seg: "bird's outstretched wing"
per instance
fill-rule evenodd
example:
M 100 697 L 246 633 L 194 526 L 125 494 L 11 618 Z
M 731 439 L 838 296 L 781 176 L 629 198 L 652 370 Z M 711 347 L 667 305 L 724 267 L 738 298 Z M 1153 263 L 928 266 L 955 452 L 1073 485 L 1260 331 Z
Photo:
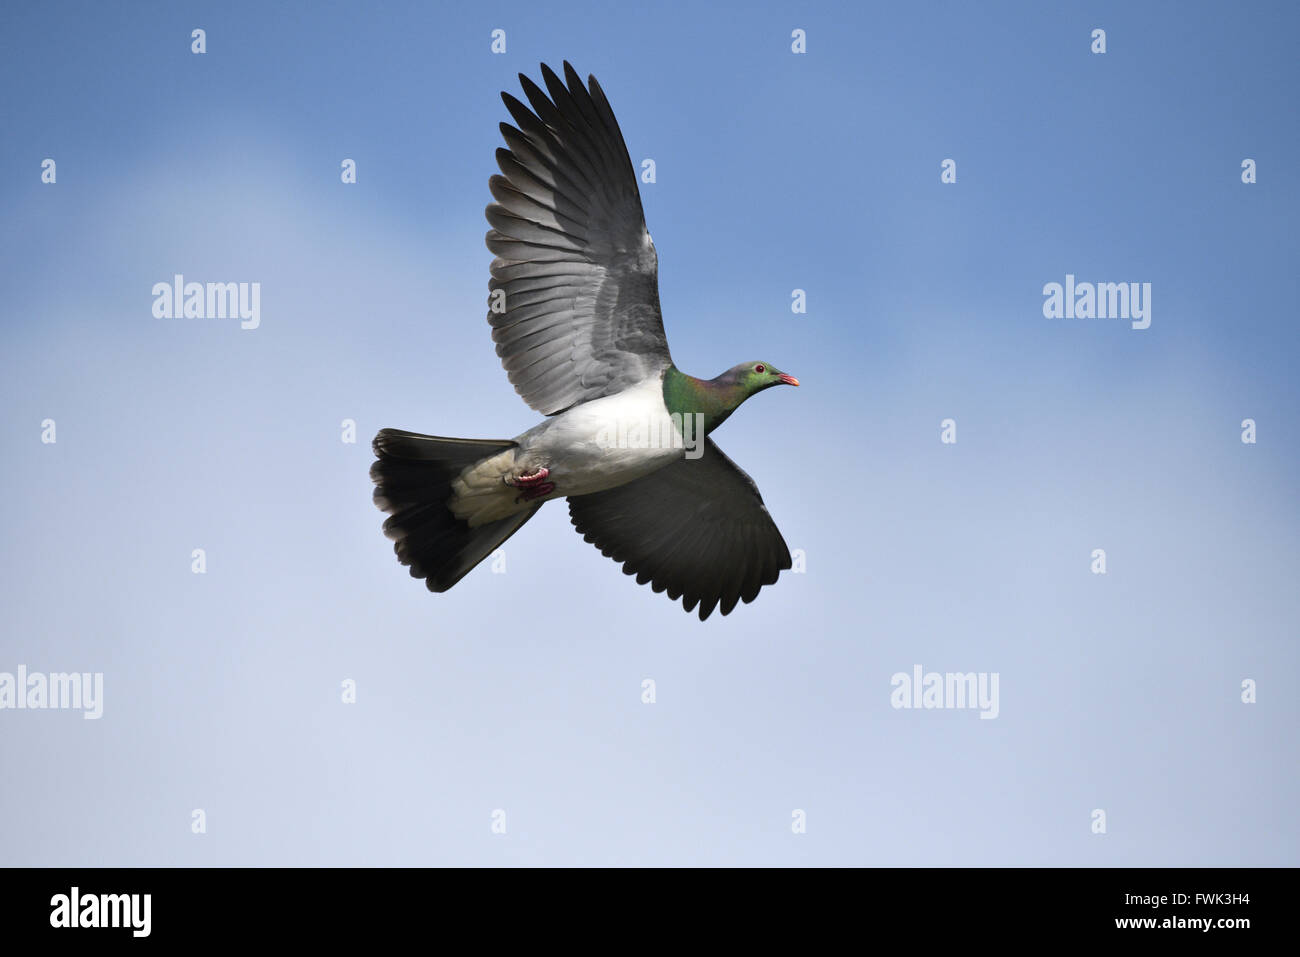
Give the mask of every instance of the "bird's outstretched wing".
M 594 75 L 586 88 L 568 62 L 564 64 L 567 88 L 549 67 L 541 66 L 549 97 L 522 73 L 519 78 L 532 110 L 505 92 L 501 96 L 518 126 L 500 124 L 508 148 L 495 153 L 503 175 L 493 175 L 489 184 L 496 201 L 487 207 L 487 247 L 498 257 L 492 262 L 488 316 L 497 351 L 515 389 L 532 408 L 549 416 L 585 401 L 620 391 L 658 373 L 671 364 L 661 316 L 657 282 L 657 255 L 645 224 L 635 172 L 613 112 Z
M 646 476 L 613 489 L 568 499 L 572 523 L 580 534 L 607 556 L 624 564 L 624 573 L 635 574 L 640 585 L 650 581 L 655 592 L 667 591 L 671 599 L 681 598 L 688 613 L 698 604 L 700 620 L 705 620 L 717 605 L 725 616 L 741 601 L 752 602 L 763 585 L 775 584 L 781 570 L 792 568 L 791 556 L 784 540 L 768 512 L 753 480 L 729 459 L 710 438 L 700 459 L 683 459 Z

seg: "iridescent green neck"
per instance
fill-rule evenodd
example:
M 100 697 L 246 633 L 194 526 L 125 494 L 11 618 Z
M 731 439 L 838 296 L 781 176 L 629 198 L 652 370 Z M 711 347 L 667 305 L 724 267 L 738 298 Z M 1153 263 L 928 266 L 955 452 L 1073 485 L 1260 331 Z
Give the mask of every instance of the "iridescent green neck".
M 673 365 L 665 371 L 663 382 L 663 396 L 667 410 L 671 414 L 683 417 L 698 413 L 704 415 L 704 430 L 706 434 L 722 424 L 746 398 L 742 389 L 735 384 L 712 380 L 704 380 L 682 373 Z

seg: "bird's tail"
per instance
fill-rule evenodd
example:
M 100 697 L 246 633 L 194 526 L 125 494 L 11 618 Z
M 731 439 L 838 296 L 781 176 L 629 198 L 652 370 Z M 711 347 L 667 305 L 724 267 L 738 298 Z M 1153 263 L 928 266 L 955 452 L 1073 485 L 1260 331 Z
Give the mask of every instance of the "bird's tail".
M 517 446 L 513 441 L 446 438 L 385 428 L 376 435 L 372 445 L 377 458 L 369 472 L 375 484 L 374 501 L 381 510 L 391 515 L 383 524 L 384 534 L 395 542 L 395 551 L 402 564 L 410 567 L 411 577 L 425 579 L 429 591 L 445 592 L 497 548 L 534 514 L 541 503 L 498 520 L 473 526 L 453 513 L 448 505 L 454 494 L 452 483 L 470 466 Z

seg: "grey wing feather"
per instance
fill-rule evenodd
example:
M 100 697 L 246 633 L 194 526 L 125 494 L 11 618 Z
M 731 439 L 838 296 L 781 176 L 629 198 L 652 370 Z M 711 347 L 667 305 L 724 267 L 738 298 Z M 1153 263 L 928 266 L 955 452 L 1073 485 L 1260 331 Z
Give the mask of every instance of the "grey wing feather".
M 703 456 L 694 460 L 685 458 L 637 480 L 609 490 L 568 499 L 572 523 L 584 539 L 624 566 L 624 572 L 681 602 L 688 612 L 698 605 L 700 620 L 707 619 L 716 606 L 726 616 L 739 601 L 752 602 L 763 585 L 775 584 L 781 571 L 792 567 L 791 556 L 752 479 L 708 439 Z
M 514 387 L 531 407 L 549 416 L 585 401 L 618 392 L 662 371 L 671 364 L 659 304 L 656 251 L 646 229 L 635 172 L 613 112 L 594 76 L 586 88 L 567 61 L 564 66 L 567 87 L 545 64 L 541 67 L 549 96 L 526 77 L 519 76 L 532 110 L 505 92 L 501 96 L 518 126 L 500 124 L 508 149 L 497 149 L 500 172 L 488 183 L 496 201 L 487 207 L 487 247 L 497 256 L 491 267 L 489 320 L 497 352 Z

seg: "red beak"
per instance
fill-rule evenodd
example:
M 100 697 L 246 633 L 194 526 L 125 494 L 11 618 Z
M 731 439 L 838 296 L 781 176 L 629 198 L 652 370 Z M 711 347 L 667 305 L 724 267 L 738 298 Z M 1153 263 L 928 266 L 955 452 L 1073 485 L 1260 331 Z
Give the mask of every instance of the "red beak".
M 796 377 L 783 373 L 778 376 L 780 382 L 784 384 L 791 385 L 796 387 L 800 385 L 799 381 Z

